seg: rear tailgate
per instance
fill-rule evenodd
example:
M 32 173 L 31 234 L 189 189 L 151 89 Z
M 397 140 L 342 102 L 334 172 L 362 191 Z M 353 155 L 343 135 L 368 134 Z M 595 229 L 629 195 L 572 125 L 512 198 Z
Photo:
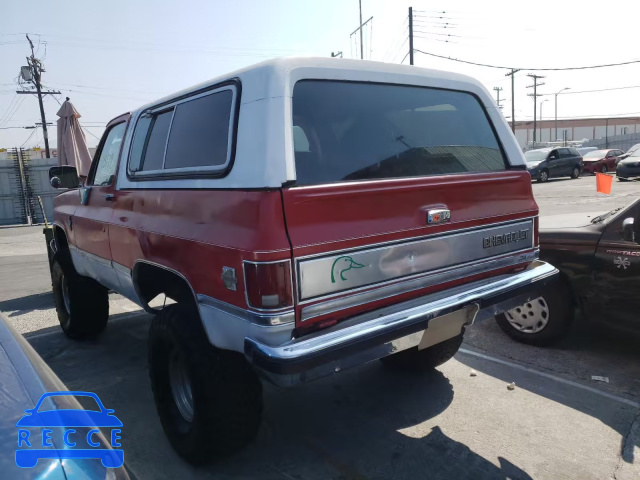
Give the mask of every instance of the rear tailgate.
M 346 185 L 317 186 L 285 189 L 283 193 L 286 220 L 295 263 L 299 321 L 302 307 L 308 308 L 315 303 L 403 280 L 453 267 L 480 262 L 496 257 L 531 251 L 533 246 L 533 220 L 538 211 L 532 195 L 529 173 L 521 171 L 498 173 L 381 181 Z M 447 208 L 451 211 L 450 223 L 427 224 L 428 211 Z M 326 315 L 314 315 L 306 321 L 326 320 Z M 418 289 L 414 295 L 425 293 Z
M 538 210 L 532 194 L 530 175 L 525 170 L 511 169 L 479 100 L 469 93 L 414 87 L 326 81 L 303 81 L 296 84 L 293 97 L 293 121 L 297 182 L 298 186 L 282 189 L 288 235 L 293 249 L 296 291 L 296 317 L 298 326 L 309 326 L 318 322 L 331 323 L 360 312 L 481 277 L 519 268 L 532 259 Z M 450 212 L 450 219 L 445 215 L 427 217 L 442 210 Z

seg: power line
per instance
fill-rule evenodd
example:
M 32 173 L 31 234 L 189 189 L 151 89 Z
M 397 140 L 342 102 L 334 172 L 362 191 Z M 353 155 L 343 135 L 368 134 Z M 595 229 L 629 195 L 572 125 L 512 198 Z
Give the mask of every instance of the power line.
M 561 93 L 560 95 L 568 95 L 575 94 L 590 93 L 597 92 L 610 91 L 630 89 L 640 88 L 640 85 L 635 85 L 637 86 L 632 86 L 616 87 L 600 89 L 589 90 L 579 91 L 573 91 L 565 93 Z M 540 94 L 546 96 L 553 95 L 555 94 L 551 93 L 549 94 Z
M 621 66 L 640 63 L 640 60 L 631 60 L 633 61 L 587 66 L 575 67 L 553 68 L 515 68 L 520 70 L 535 71 L 558 71 L 581 70 L 603 68 L 617 66 Z M 510 70 L 514 68 L 509 66 L 500 66 L 469 61 L 445 56 L 423 51 L 415 48 L 415 51 L 429 56 L 477 66 L 500 69 L 505 69 Z
M 27 143 L 36 132 L 38 129 L 38 127 L 36 127 L 27 138 L 23 144 L 19 147 L 21 148 Z
M 100 140 L 101 139 L 85 128 L 84 126 L 81 126 L 81 127 L 84 131 L 88 133 L 92 136 L 98 140 Z M 102 128 L 101 126 L 100 128 Z

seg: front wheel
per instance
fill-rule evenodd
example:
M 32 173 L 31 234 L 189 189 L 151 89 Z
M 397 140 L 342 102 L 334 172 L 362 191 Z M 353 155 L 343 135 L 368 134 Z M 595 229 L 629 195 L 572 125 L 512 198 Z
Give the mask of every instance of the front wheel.
M 600 170 L 602 172 L 600 173 L 606 174 L 608 171 L 608 169 L 606 165 L 603 165 Z
M 580 170 L 578 167 L 574 167 L 574 168 L 571 175 L 571 179 L 577 179 L 580 175 Z
M 462 334 L 445 341 L 419 351 L 417 346 L 380 359 L 387 366 L 395 369 L 411 371 L 426 371 L 431 370 L 443 364 L 452 358 L 458 351 L 462 343 L 463 336 Z
M 539 177 L 539 182 L 544 183 L 548 181 L 549 177 L 548 171 L 544 170 L 540 172 Z
M 242 354 L 218 349 L 210 344 L 203 328 L 196 308 L 188 305 L 176 304 L 165 308 L 152 320 L 148 343 L 149 373 L 156 407 L 163 428 L 174 450 L 189 463 L 202 464 L 235 452 L 249 443 L 256 435 L 260 424 L 262 411 L 262 384 Z
M 570 289 L 564 282 L 551 284 L 541 296 L 495 317 L 498 324 L 503 331 L 514 340 L 531 345 L 544 346 L 555 343 L 565 335 L 568 331 L 574 315 L 574 303 Z
M 51 267 L 52 287 L 57 314 L 63 332 L 71 338 L 80 339 L 95 337 L 103 331 L 107 324 L 109 313 L 108 290 L 93 279 L 79 275 L 69 261 L 63 261 L 59 257 L 54 257 Z

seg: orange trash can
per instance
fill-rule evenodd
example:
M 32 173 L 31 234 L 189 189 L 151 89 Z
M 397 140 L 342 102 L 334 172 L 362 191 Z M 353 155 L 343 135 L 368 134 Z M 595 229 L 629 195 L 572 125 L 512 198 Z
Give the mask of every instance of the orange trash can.
M 611 194 L 611 190 L 613 181 L 613 176 L 608 174 L 596 173 L 596 182 L 597 192 L 602 193 L 609 195 Z

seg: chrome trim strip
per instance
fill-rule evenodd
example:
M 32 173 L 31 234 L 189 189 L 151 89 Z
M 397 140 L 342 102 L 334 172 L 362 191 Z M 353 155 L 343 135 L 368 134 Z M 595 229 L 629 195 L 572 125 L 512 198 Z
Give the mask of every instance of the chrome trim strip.
M 493 223 L 472 227 L 457 229 L 444 232 L 432 233 L 407 239 L 394 240 L 390 241 L 368 244 L 364 246 L 341 249 L 325 252 L 297 257 L 294 259 L 296 263 L 300 261 L 318 257 L 329 256 L 333 256 L 367 249 L 388 246 L 386 245 L 402 244 L 408 241 L 413 242 L 417 242 L 428 239 L 437 237 L 483 229 L 502 226 L 517 223 L 524 222 L 528 220 L 535 220 L 539 216 L 530 216 L 511 220 Z M 321 245 L 321 244 L 313 244 L 309 245 L 304 245 L 298 248 Z M 455 223 L 448 223 L 445 225 L 455 226 Z M 402 232 L 389 232 L 392 233 L 404 233 Z M 443 224 L 433 226 L 435 227 Z M 533 239 L 532 244 L 533 247 Z
M 544 262 L 538 261 L 528 269 L 514 275 L 505 275 L 454 288 L 438 294 L 429 295 L 374 311 L 347 320 L 348 324 L 344 327 L 310 337 L 291 341 L 277 347 L 271 347 L 246 337 L 245 343 L 269 358 L 284 361 L 307 357 L 352 343 L 356 341 L 405 327 L 428 318 L 434 318 L 484 299 L 507 293 L 514 289 L 526 286 L 557 274 L 559 270 Z
M 293 282 L 293 277 L 294 271 L 291 265 L 291 258 L 286 259 L 269 261 L 259 262 L 251 261 L 247 260 L 243 260 L 242 270 L 244 293 L 245 300 L 247 307 L 258 312 L 266 312 L 272 314 L 275 312 L 286 311 L 290 310 L 293 306 L 293 305 L 287 307 L 276 309 L 266 309 L 254 307 L 249 303 L 247 289 L 245 268 L 244 264 L 248 263 L 256 265 L 258 264 L 289 263 L 290 277 L 291 287 L 292 303 L 295 292 Z
M 301 312 L 301 321 L 306 321 L 313 318 L 345 309 L 380 300 L 404 293 L 451 281 L 456 279 L 527 262 L 531 262 L 539 259 L 539 250 L 532 251 L 514 252 L 479 263 L 475 262 L 468 264 L 455 266 L 420 274 L 417 278 L 413 276 L 408 279 L 398 279 L 387 282 L 385 286 L 346 297 L 342 297 L 304 307 Z
M 295 312 L 291 309 L 283 312 L 273 313 L 262 313 L 252 312 L 202 294 L 198 294 L 197 299 L 199 303 L 211 308 L 214 308 L 243 320 L 246 320 L 257 325 L 266 326 L 272 326 L 295 323 Z

